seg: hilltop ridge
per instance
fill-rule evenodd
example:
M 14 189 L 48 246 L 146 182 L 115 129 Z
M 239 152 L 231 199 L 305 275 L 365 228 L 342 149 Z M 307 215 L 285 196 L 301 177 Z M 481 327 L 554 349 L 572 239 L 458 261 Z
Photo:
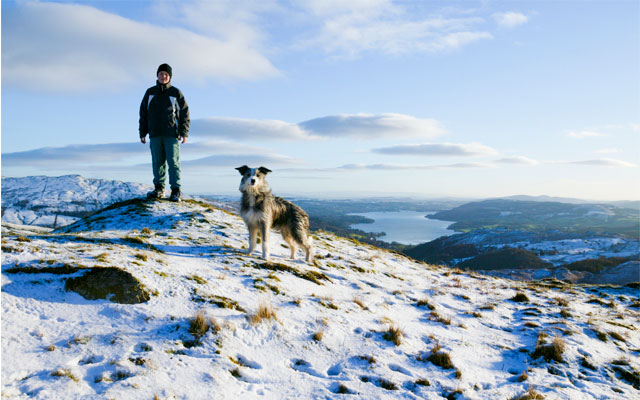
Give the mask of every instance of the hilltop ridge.
M 401 398 L 512 399 L 531 391 L 549 398 L 636 398 L 638 394 L 640 336 L 636 325 L 640 317 L 637 287 L 571 285 L 556 281 L 531 283 L 492 278 L 414 261 L 405 256 L 324 232 L 314 233 L 317 258 L 314 266 L 287 258 L 289 251 L 278 235 L 273 235 L 273 263 L 245 254 L 247 233 L 240 217 L 196 199 L 177 203 L 133 199 L 109 206 L 68 226 L 47 232 L 23 226 L 2 226 L 2 350 L 4 358 L 21 361 L 2 365 L 2 391 L 5 398 L 119 398 L 138 399 L 183 397 L 192 399 L 229 398 Z M 69 281 L 109 268 L 131 277 L 149 298 L 136 304 L 119 304 L 114 294 L 106 294 L 106 299 L 88 299 L 70 289 Z

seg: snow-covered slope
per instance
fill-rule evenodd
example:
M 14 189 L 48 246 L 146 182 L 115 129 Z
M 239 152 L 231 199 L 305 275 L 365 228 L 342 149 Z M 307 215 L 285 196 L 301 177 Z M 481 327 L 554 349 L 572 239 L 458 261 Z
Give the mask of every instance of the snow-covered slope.
M 442 399 L 510 399 L 538 393 L 549 399 L 635 399 L 639 398 L 640 302 L 637 288 L 564 285 L 560 282 L 526 283 L 481 276 L 415 262 L 404 256 L 320 232 L 314 234 L 317 258 L 315 266 L 287 259 L 289 251 L 278 235 L 274 235 L 272 264 L 245 254 L 247 233 L 239 216 L 194 200 L 177 204 L 164 201 L 148 202 L 137 200 L 117 204 L 65 228 L 49 232 L 2 226 L 2 399 L 177 399 Z M 122 304 L 104 300 L 88 300 L 73 291 L 65 291 L 65 284 L 92 269 L 102 269 L 116 267 L 140 281 L 151 297 L 140 304 Z M 210 329 L 198 331 L 191 321 L 209 321 Z
M 46 226 L 51 227 L 67 225 L 77 220 L 88 212 L 98 210 L 110 204 L 132 198 L 143 196 L 152 186 L 135 183 L 125 183 L 119 181 L 87 178 L 77 175 L 68 175 L 57 177 L 35 176 L 16 178 L 2 177 L 2 221 L 17 224 Z

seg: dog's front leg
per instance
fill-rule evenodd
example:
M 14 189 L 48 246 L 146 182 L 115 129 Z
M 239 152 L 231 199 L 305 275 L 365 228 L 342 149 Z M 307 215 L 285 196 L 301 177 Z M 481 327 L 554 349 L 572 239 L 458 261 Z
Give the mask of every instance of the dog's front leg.
M 262 222 L 260 225 L 261 234 L 262 238 L 262 257 L 265 261 L 269 261 L 270 258 L 269 253 L 269 240 L 270 228 L 270 224 L 266 222 Z
M 247 252 L 247 255 L 251 255 L 255 248 L 257 243 L 257 239 L 258 227 L 254 225 L 250 225 L 252 226 L 248 226 L 249 234 L 249 248 Z

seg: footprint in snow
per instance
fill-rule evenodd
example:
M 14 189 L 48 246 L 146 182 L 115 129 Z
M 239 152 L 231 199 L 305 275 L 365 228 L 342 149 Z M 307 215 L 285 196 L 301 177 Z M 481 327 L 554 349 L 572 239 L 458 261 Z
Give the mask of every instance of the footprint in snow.
M 412 377 L 413 375 L 409 370 L 397 364 L 389 364 L 389 367 L 392 371 L 401 373 L 408 376 Z
M 262 365 L 257 362 L 249 360 L 249 359 L 242 355 L 238 354 L 237 359 L 240 364 L 240 365 L 254 369 L 262 369 Z
M 303 372 L 309 374 L 313 376 L 324 378 L 325 376 L 314 369 L 309 362 L 306 361 L 301 359 L 293 359 L 292 362 L 291 368 L 299 372 Z
M 332 376 L 336 376 L 340 374 L 343 370 L 343 367 L 341 363 L 338 363 L 331 367 L 327 370 L 327 375 Z

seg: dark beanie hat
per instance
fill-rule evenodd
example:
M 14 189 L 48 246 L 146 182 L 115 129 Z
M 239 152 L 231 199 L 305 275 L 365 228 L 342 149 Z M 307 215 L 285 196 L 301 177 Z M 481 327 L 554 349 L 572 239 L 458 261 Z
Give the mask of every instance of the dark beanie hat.
M 156 76 L 159 72 L 164 71 L 168 73 L 171 78 L 172 76 L 172 69 L 170 65 L 166 63 L 162 63 L 158 68 L 156 74 Z

